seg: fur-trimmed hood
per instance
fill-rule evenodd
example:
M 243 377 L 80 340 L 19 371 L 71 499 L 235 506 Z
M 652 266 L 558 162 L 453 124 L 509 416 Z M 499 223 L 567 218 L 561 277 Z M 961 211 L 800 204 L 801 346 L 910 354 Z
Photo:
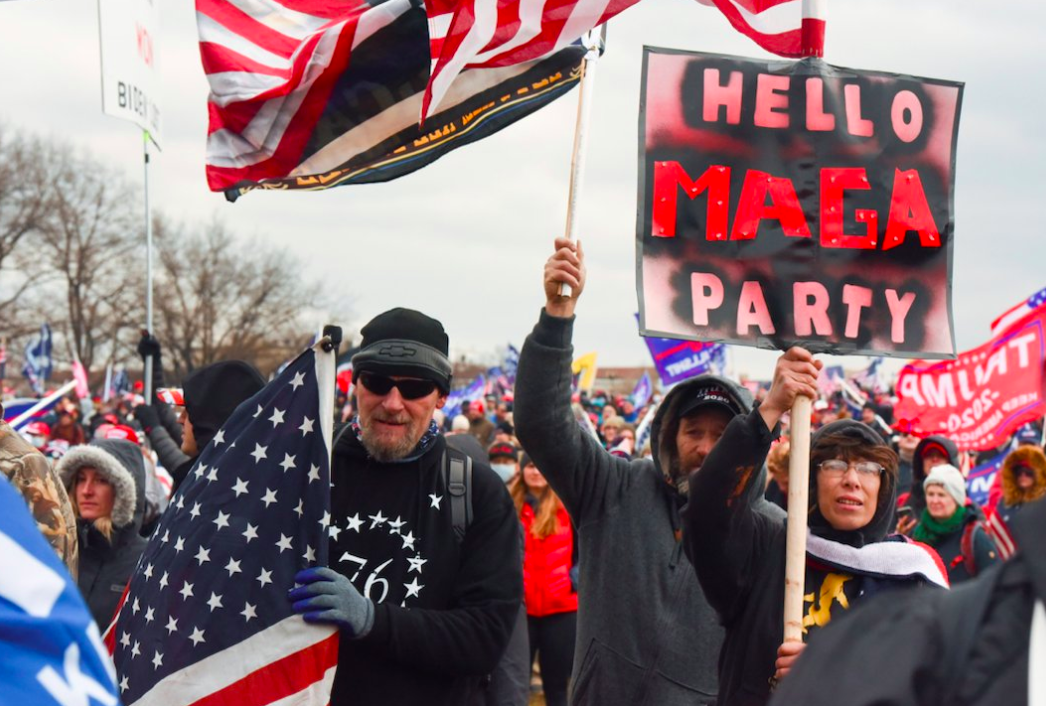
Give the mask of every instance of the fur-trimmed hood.
M 1026 445 L 1015 449 L 1006 456 L 1001 471 L 1001 481 L 1003 492 L 1003 500 L 1007 506 L 1013 506 L 1035 501 L 1046 495 L 1046 455 L 1039 447 Z M 1022 490 L 1016 485 L 1015 470 L 1019 465 L 1027 465 L 1035 471 L 1035 484 L 1030 490 Z
M 141 523 L 144 510 L 145 464 L 140 449 L 129 441 L 112 439 L 108 440 L 94 440 L 88 445 L 73 446 L 54 466 L 70 497 L 74 495 L 74 484 L 77 471 L 85 467 L 93 467 L 108 480 L 113 489 L 114 502 L 111 517 L 114 527 L 121 529 L 133 524 L 136 532 Z

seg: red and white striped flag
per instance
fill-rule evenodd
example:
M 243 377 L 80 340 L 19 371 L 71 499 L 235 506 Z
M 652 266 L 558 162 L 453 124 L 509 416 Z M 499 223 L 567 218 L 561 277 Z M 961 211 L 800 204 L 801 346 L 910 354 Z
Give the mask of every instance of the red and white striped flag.
M 1046 288 L 1042 288 L 1027 299 L 1009 309 L 992 322 L 991 327 L 992 337 L 997 337 L 1010 327 L 1020 322 L 1034 314 L 1046 311 Z
M 990 513 L 987 519 L 986 526 L 989 535 L 994 542 L 1002 559 L 1007 560 L 1012 557 L 1017 550 L 1017 545 L 1007 525 L 997 511 Z
M 422 117 L 427 118 L 433 114 L 457 76 L 465 69 L 503 67 L 538 59 L 570 45 L 586 33 L 632 5 L 639 0 L 426 0 L 433 67 L 423 102 Z
M 765 50 L 785 57 L 796 58 L 811 56 L 823 56 L 825 25 L 822 2 L 804 2 L 800 0 L 698 0 L 704 4 L 716 6 L 737 30 L 750 38 Z

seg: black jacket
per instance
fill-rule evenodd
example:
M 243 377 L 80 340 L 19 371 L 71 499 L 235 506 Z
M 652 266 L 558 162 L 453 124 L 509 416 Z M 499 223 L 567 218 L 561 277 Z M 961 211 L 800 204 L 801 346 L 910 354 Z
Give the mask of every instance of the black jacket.
M 685 514 L 684 545 L 706 595 L 727 631 L 719 663 L 719 706 L 749 706 L 765 704 L 770 696 L 770 679 L 775 671 L 776 652 L 783 639 L 783 608 L 787 520 L 769 509 L 763 498 L 762 468 L 771 442 L 780 430 L 769 431 L 757 409 L 746 415 L 736 416 L 701 467 L 690 479 L 691 499 Z M 825 564 L 808 556 L 805 589 L 808 605 L 803 622 L 804 630 L 815 641 L 818 630 L 871 593 L 915 585 L 919 579 L 870 575 Z M 815 536 L 855 548 L 882 541 L 892 523 L 896 488 L 886 503 L 880 503 L 870 523 L 862 529 L 844 533 L 829 526 L 816 508 L 816 474 L 811 470 L 811 508 L 809 526 Z M 872 429 L 845 419 L 825 427 L 817 433 L 840 432 L 864 436 L 874 443 Z
M 1030 625 L 1035 601 L 1046 602 L 1046 543 L 1040 541 L 1046 529 L 1046 503 L 1036 503 L 1011 526 L 1020 549 L 1014 558 L 949 592 L 921 592 L 901 598 L 871 600 L 846 621 L 823 632 L 818 641 L 811 644 L 775 693 L 771 706 L 828 706 L 840 703 L 839 694 L 845 694 L 847 706 L 1025 706 L 1028 702 Z M 964 635 L 956 626 L 967 626 L 971 633 Z
M 474 464 L 472 505 L 474 516 L 460 545 L 454 537 L 449 495 L 444 485 L 441 462 L 446 442 L 441 435 L 421 458 L 403 463 L 380 463 L 372 460 L 349 428 L 336 444 L 333 460 L 331 567 L 350 578 L 357 588 L 376 603 L 374 626 L 368 635 L 356 641 L 343 636 L 331 704 L 360 706 L 394 704 L 463 705 L 485 675 L 493 670 L 507 645 L 522 599 L 522 574 L 518 522 L 512 501 L 499 477 L 484 463 Z

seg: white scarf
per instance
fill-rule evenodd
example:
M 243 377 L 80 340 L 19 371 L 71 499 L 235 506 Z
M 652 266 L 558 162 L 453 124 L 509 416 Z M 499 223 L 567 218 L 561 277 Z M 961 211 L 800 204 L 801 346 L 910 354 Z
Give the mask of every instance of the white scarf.
M 919 576 L 934 584 L 944 588 L 949 587 L 946 571 L 938 556 L 923 545 L 915 542 L 884 541 L 871 543 L 859 548 L 833 541 L 808 533 L 807 552 L 809 556 L 839 568 L 856 570 L 863 574 L 887 578 L 899 578 Z

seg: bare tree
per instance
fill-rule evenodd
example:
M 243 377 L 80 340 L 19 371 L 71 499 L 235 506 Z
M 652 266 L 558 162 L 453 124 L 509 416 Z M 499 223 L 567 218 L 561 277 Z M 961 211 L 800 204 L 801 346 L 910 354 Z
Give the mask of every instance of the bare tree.
M 180 377 L 198 367 L 223 359 L 242 359 L 252 363 L 264 371 L 272 368 L 296 350 L 291 341 L 305 330 L 302 313 L 317 305 L 320 293 L 319 286 L 301 284 L 301 263 L 287 252 L 259 243 L 237 243 L 222 223 L 215 221 L 197 230 L 178 227 L 157 218 L 154 234 L 158 252 L 156 306 L 158 334 L 170 355 L 166 358 L 175 376 Z
M 69 357 L 78 357 L 89 370 L 99 353 L 108 354 L 113 343 L 129 326 L 126 313 L 138 309 L 143 291 L 137 286 L 144 263 L 142 227 L 136 206 L 140 201 L 124 180 L 89 156 L 68 158 L 70 147 L 60 144 L 48 148 L 47 163 L 60 166 L 52 175 L 53 190 L 46 219 L 40 229 L 38 258 L 50 274 L 56 294 L 60 294 L 66 306 L 49 311 L 52 327 L 61 332 Z
M 45 169 L 43 150 L 38 141 L 28 138 L 0 125 L 0 327 L 7 336 L 18 336 L 39 325 L 39 321 L 34 321 L 27 315 L 26 294 L 41 284 L 41 262 L 34 251 L 32 239 L 38 235 L 45 221 L 51 196 L 51 188 Z

